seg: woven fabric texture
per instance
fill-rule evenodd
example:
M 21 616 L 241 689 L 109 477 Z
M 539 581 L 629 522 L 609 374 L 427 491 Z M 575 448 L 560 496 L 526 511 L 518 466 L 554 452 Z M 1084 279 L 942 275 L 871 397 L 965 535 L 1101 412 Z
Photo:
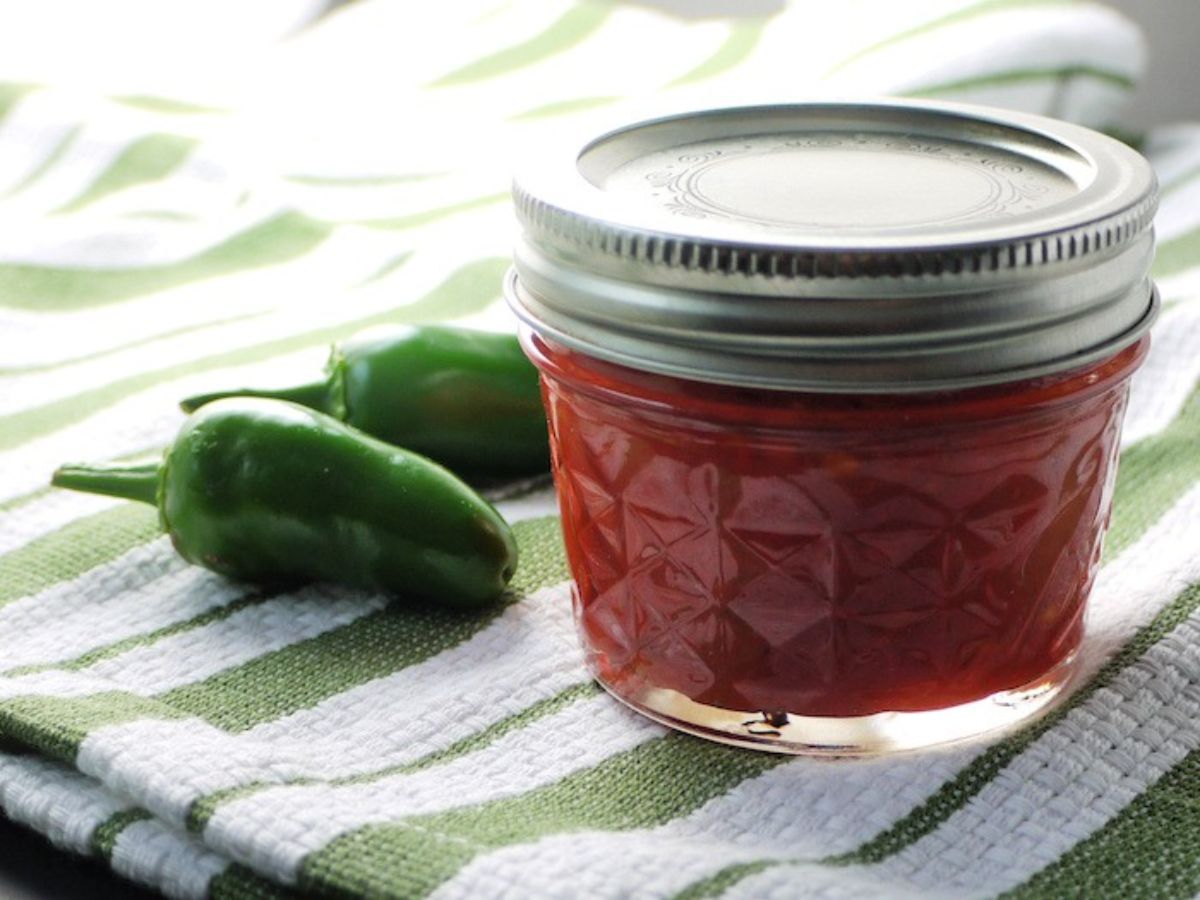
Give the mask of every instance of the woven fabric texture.
M 466 897 L 1190 897 L 1200 890 L 1200 124 L 1125 135 L 1120 117 L 1147 55 L 1135 26 L 1101 4 L 1055 0 L 792 1 L 771 17 L 679 19 L 646 5 L 595 0 L 464 0 L 421 7 L 371 0 L 327 9 L 315 0 L 168 6 L 124 0 L 105 4 L 33 3 L 0 10 L 0 553 L 0 805 L 7 816 L 172 897 L 271 898 L 307 891 L 341 896 Z M 1163 185 L 1156 273 L 1166 307 L 1132 394 L 1103 569 L 1093 596 L 1081 685 L 1052 715 L 1006 740 L 887 760 L 831 764 L 736 751 L 665 731 L 603 696 L 585 674 L 571 625 L 567 576 L 552 494 L 544 484 L 510 490 L 497 504 L 517 530 L 523 558 L 509 602 L 483 616 L 441 611 L 322 585 L 269 594 L 187 565 L 174 555 L 150 508 L 47 488 L 49 473 L 64 460 L 135 458 L 159 452 L 180 425 L 179 397 L 230 385 L 287 383 L 322 363 L 328 343 L 375 323 L 449 321 L 490 330 L 514 327 L 498 296 L 513 234 L 508 175 L 524 147 L 653 100 L 689 105 L 879 94 L 962 99 L 1049 114 L 1108 129 L 1140 145 Z

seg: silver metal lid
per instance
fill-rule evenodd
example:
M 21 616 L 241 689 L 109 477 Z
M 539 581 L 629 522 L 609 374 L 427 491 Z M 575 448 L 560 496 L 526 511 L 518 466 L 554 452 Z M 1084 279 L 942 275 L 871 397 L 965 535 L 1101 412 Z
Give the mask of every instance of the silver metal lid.
M 1149 278 L 1157 184 L 1147 161 L 1125 145 L 1088 129 L 1040 117 L 956 104 L 889 101 L 726 108 L 651 119 L 548 149 L 516 176 L 513 195 L 522 229 L 506 294 L 517 315 L 542 335 L 594 356 L 646 370 L 717 383 L 833 392 L 914 391 L 984 385 L 1064 371 L 1113 354 L 1145 333 L 1158 307 Z

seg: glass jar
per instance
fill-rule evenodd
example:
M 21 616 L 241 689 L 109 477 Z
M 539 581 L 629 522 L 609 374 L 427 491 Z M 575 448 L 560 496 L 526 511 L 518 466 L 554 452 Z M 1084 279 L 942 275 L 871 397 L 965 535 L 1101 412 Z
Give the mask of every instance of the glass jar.
M 541 371 L 578 628 L 592 673 L 617 698 L 670 725 L 717 740 L 785 752 L 859 754 L 911 749 L 1013 726 L 1043 709 L 1069 680 L 1110 509 L 1119 435 L 1130 376 L 1145 355 L 1156 302 L 1148 277 L 1155 184 L 1145 161 L 1116 141 L 1064 123 L 960 106 L 890 102 L 731 109 L 690 113 L 630 125 L 565 149 L 566 167 L 549 160 L 515 187 L 523 231 L 506 295 L 523 322 L 524 349 Z

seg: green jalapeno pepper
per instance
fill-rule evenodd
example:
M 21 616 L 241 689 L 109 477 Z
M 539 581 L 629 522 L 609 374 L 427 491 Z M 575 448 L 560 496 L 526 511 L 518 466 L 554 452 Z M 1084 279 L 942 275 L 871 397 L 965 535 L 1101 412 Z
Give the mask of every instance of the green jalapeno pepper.
M 254 396 L 290 400 L 327 413 L 379 439 L 411 449 L 472 478 L 525 476 L 549 471 L 549 445 L 537 371 L 526 358 L 514 336 L 437 326 L 403 326 L 373 329 L 334 346 L 322 379 L 280 390 L 235 390 L 193 396 L 180 403 L 189 412 L 212 400 L 232 396 Z
M 52 477 L 55 485 L 157 504 L 161 523 L 183 558 L 235 579 L 269 583 L 324 580 L 473 608 L 496 599 L 513 575 L 517 562 L 516 540 L 504 519 L 470 488 L 445 469 L 420 456 L 372 438 L 318 412 L 292 403 L 259 399 L 232 399 L 214 403 L 189 417 L 160 463 L 138 466 L 63 466 Z

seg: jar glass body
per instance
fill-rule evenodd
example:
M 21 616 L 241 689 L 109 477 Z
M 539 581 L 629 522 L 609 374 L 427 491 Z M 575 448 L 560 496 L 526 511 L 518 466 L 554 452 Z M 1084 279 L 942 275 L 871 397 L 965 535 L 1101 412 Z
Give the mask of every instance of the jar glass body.
M 940 743 L 1018 723 L 1044 707 L 1069 676 L 1110 510 L 1119 433 L 1131 375 L 1147 351 L 1147 338 L 1084 370 L 992 387 L 918 394 L 825 394 L 731 387 L 636 371 L 566 349 L 526 331 L 523 346 L 541 372 L 567 553 L 574 580 L 574 612 L 590 671 L 616 697 L 670 724 L 721 740 L 794 752 L 871 753 Z

